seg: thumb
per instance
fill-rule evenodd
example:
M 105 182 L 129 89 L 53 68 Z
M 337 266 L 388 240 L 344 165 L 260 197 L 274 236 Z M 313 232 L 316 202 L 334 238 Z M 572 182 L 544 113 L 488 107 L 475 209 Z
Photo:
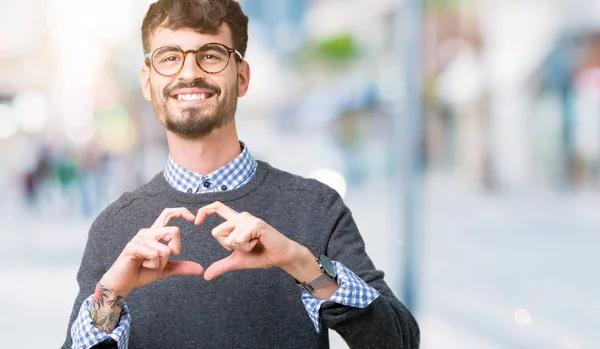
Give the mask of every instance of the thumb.
M 242 269 L 243 267 L 241 266 L 238 258 L 236 258 L 237 251 L 234 251 L 231 255 L 214 263 L 210 266 L 208 268 L 204 274 L 204 278 L 209 281 L 227 272 Z
M 175 275 L 202 275 L 204 272 L 204 268 L 199 264 L 194 262 L 186 261 L 168 261 L 164 269 L 163 268 L 164 277 Z

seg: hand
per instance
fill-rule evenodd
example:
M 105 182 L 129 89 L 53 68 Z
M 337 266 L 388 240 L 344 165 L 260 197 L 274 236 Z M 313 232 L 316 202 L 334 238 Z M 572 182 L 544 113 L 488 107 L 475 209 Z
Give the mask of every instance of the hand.
M 190 211 L 184 208 L 166 208 L 150 228 L 140 230 L 136 236 L 128 243 L 118 258 L 102 278 L 101 284 L 108 289 L 123 297 L 136 288 L 142 287 L 166 277 L 174 275 L 201 275 L 204 271 L 203 267 L 198 263 L 187 261 L 170 261 L 169 256 L 180 254 L 181 248 L 180 232 L 179 227 L 167 226 L 173 218 L 183 218 L 193 223 L 196 217 Z M 168 242 L 167 246 L 162 241 Z
M 204 276 L 206 280 L 210 280 L 229 271 L 247 269 L 269 268 L 274 266 L 281 267 L 285 270 L 290 267 L 292 263 L 297 262 L 301 256 L 306 256 L 306 250 L 316 268 L 316 263 L 308 250 L 286 237 L 268 224 L 246 212 L 239 213 L 220 202 L 216 202 L 199 209 L 194 223 L 198 225 L 202 224 L 206 217 L 215 214 L 227 220 L 212 230 L 212 236 L 226 249 L 235 251 L 229 256 L 214 263 L 205 271 Z

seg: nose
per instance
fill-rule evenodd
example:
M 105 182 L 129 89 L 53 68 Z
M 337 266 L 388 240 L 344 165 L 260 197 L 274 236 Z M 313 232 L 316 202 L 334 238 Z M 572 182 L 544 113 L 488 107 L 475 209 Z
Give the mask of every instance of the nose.
M 196 56 L 195 52 L 185 52 L 185 57 L 183 67 L 179 73 L 179 77 L 187 80 L 192 81 L 197 78 L 204 74 L 203 70 L 199 66 L 196 61 Z

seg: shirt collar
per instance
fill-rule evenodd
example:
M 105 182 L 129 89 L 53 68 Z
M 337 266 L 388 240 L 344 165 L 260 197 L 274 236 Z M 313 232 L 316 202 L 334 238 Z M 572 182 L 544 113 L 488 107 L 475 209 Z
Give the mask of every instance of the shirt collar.
M 207 175 L 203 176 L 187 169 L 173 161 L 170 155 L 169 155 L 164 174 L 165 180 L 175 189 L 182 192 L 195 193 L 221 192 L 239 188 L 248 182 L 252 177 L 255 171 L 257 165 L 245 144 L 241 142 L 242 152 L 234 159 L 226 165 Z

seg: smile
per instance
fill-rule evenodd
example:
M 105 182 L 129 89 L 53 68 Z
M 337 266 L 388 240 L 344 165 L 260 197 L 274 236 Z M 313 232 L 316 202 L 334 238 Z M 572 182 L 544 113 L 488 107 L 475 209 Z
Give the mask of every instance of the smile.
M 213 96 L 213 94 L 209 93 L 198 93 L 196 94 L 180 94 L 176 95 L 176 99 L 180 101 L 193 101 L 204 100 L 209 98 Z

